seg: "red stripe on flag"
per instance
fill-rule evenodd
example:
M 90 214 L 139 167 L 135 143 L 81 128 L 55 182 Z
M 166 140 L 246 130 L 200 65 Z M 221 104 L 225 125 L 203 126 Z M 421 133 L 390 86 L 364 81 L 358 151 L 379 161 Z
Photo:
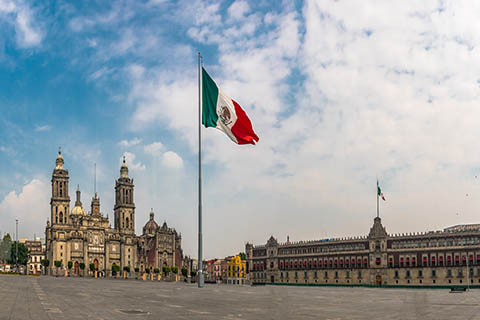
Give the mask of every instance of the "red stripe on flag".
M 240 107 L 238 103 L 232 99 L 237 117 L 236 123 L 232 126 L 231 130 L 237 139 L 239 144 L 254 144 L 259 141 L 258 137 L 255 133 L 252 126 L 251 122 L 244 110 Z

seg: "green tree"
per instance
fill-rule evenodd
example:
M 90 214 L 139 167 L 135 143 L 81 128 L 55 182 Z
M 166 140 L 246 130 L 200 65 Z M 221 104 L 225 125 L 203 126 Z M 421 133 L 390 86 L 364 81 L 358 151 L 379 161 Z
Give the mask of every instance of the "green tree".
M 7 262 L 10 258 L 10 252 L 12 240 L 11 242 L 11 236 L 7 233 L 0 242 L 0 262 L 3 263 L 7 263 Z
M 70 270 L 73 266 L 73 262 L 72 261 L 68 261 L 67 264 L 69 270 L 70 272 Z
M 79 267 L 82 271 L 83 276 L 84 274 L 84 270 L 86 266 L 85 263 L 81 262 L 80 264 L 79 262 Z
M 130 267 L 128 266 L 124 266 L 123 269 L 123 271 L 125 271 L 129 273 L 130 271 Z
M 197 274 L 198 273 L 194 270 L 192 270 L 190 274 L 191 274 L 191 277 L 195 277 Z
M 163 265 L 162 270 L 165 275 L 168 275 L 169 274 L 171 270 L 169 266 L 164 266 Z
M 134 269 L 136 273 L 138 273 L 140 269 L 138 267 L 134 267 L 136 268 Z
M 112 265 L 112 275 L 115 276 L 120 270 L 120 266 L 116 265 Z
M 242 252 L 240 253 L 239 254 L 241 258 L 241 260 L 246 260 L 246 254 Z
M 171 268 L 172 273 L 177 274 L 178 272 L 178 267 L 174 266 Z
M 54 264 L 57 269 L 57 277 L 58 275 L 59 269 L 62 265 L 62 261 L 58 260 L 54 261 Z
M 154 268 L 154 273 L 157 274 L 161 271 L 157 268 Z
M 150 269 L 148 268 L 145 270 L 147 274 L 150 274 Z
M 188 275 L 188 269 L 184 267 L 183 267 L 181 271 L 182 275 L 185 277 L 189 276 Z
M 94 272 L 93 271 L 95 270 L 95 266 L 94 263 L 90 263 L 89 266 L 90 271 Z
M 50 263 L 51 262 L 47 259 L 43 259 L 42 261 L 41 259 L 41 263 L 44 268 L 44 273 L 47 274 L 48 267 Z
M 28 261 L 28 250 L 23 243 L 18 243 L 18 264 L 21 265 L 26 265 Z M 12 242 L 11 244 L 10 253 L 10 258 L 7 263 L 13 264 L 17 263 L 16 262 L 16 254 L 17 250 L 16 246 L 16 242 Z

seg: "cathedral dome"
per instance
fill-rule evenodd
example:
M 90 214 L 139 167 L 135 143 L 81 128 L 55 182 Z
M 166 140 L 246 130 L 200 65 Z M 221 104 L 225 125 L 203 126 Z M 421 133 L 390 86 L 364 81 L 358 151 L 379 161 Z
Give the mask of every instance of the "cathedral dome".
M 71 214 L 74 215 L 86 215 L 86 213 L 84 209 L 80 206 L 76 206 L 72 209 Z
M 81 194 L 79 186 L 78 185 L 76 193 L 77 197 L 74 208 L 72 209 L 71 214 L 74 215 L 86 215 L 86 213 L 82 206 L 82 204 L 80 200 L 80 196 Z
M 158 229 L 158 225 L 155 221 L 154 218 L 154 214 L 153 209 L 150 214 L 150 219 L 145 225 L 143 229 L 145 235 L 146 234 L 153 234 Z

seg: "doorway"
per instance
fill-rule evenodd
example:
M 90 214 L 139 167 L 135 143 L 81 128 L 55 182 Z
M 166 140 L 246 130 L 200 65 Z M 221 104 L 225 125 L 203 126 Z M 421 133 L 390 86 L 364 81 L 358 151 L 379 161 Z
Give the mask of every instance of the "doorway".
M 382 279 L 381 275 L 376 275 L 376 285 L 378 286 L 382 285 Z
M 74 274 L 78 276 L 79 274 L 79 264 L 77 260 L 74 265 Z

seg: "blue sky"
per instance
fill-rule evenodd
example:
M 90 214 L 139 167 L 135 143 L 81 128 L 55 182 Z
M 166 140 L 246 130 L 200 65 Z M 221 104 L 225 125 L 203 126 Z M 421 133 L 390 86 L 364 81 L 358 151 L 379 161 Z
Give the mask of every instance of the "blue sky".
M 207 257 L 221 257 L 243 250 L 245 242 L 264 243 L 272 233 L 284 242 L 288 234 L 293 241 L 366 234 L 375 214 L 375 180 L 378 175 L 388 202 L 382 203 L 382 215 L 388 232 L 412 232 L 439 229 L 452 224 L 478 222 L 477 214 L 480 203 L 480 154 L 476 146 L 480 132 L 478 103 L 480 75 L 478 6 L 470 2 L 428 1 L 345 2 L 341 1 L 92 1 L 88 2 L 0 0 L 0 232 L 13 231 L 15 217 L 21 220 L 20 236 L 42 235 L 49 213 L 50 179 L 59 145 L 70 173 L 71 191 L 79 183 L 84 207 L 88 210 L 93 192 L 93 165 L 97 163 L 97 184 L 103 213 L 112 217 L 114 180 L 118 177 L 121 158 L 125 155 L 136 186 L 136 229 L 139 234 L 153 207 L 158 223 L 165 221 L 183 234 L 185 253 L 196 255 L 196 148 L 197 85 L 196 52 L 201 50 L 207 71 L 248 113 L 261 140 L 257 146 L 235 146 L 219 130 L 204 130 L 205 248 Z

